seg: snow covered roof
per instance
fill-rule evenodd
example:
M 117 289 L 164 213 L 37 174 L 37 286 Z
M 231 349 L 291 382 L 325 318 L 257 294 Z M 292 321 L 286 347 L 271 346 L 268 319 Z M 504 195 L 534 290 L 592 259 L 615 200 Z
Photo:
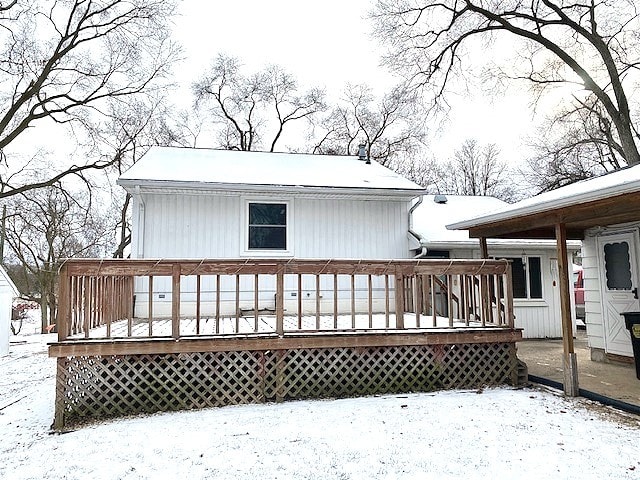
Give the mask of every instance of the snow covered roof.
M 494 197 L 484 196 L 438 195 L 423 195 L 423 202 L 413 212 L 413 231 L 419 234 L 424 243 L 441 242 L 461 242 L 470 240 L 467 230 L 450 231 L 445 226 L 452 222 L 467 218 L 471 215 L 479 216 L 503 208 L 507 203 Z M 446 197 L 446 203 L 435 203 L 435 197 Z M 477 240 L 473 240 L 473 244 L 477 244 Z
M 120 176 L 117 183 L 126 188 L 139 186 L 211 189 L 252 189 L 271 190 L 348 189 L 354 192 L 361 191 L 383 190 L 397 195 L 416 196 L 423 192 L 423 188 L 374 161 L 368 164 L 354 156 L 338 156 L 284 153 L 253 152 L 173 147 L 152 147 L 137 163 Z
M 640 165 L 619 170 L 594 178 L 582 181 L 505 206 L 497 211 L 478 216 L 471 214 L 458 221 L 451 222 L 446 226 L 450 229 L 467 229 L 478 226 L 524 216 L 546 212 L 562 208 L 570 207 L 629 193 L 640 192 Z
M 466 218 L 471 215 L 480 216 L 505 208 L 509 204 L 497 198 L 488 196 L 438 195 L 423 195 L 423 202 L 413 211 L 412 222 L 412 230 L 421 237 L 421 244 L 431 249 L 468 248 L 479 248 L 478 240 L 470 238 L 468 230 L 447 230 L 447 224 Z M 488 244 L 495 247 L 528 246 L 528 247 L 555 248 L 555 242 L 551 241 L 523 239 L 515 240 L 489 239 Z M 446 199 L 446 203 L 439 203 L 435 201 L 438 196 Z M 579 248 L 579 244 L 574 242 L 570 246 L 574 248 Z

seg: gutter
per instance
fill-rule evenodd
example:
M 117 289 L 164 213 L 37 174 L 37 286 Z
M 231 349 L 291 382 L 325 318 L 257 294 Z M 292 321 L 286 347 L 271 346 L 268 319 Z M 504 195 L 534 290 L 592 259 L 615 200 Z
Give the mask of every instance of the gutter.
M 409 197 L 414 198 L 425 193 L 425 189 L 397 188 L 385 188 L 365 186 L 319 186 L 260 184 L 237 184 L 181 181 L 120 179 L 115 182 L 126 190 L 141 188 L 146 191 L 157 190 L 164 193 L 171 189 L 194 191 L 234 194 L 253 193 L 273 193 L 277 194 L 290 193 L 336 196 L 343 196 L 348 195 L 366 197 L 382 197 L 402 199 Z

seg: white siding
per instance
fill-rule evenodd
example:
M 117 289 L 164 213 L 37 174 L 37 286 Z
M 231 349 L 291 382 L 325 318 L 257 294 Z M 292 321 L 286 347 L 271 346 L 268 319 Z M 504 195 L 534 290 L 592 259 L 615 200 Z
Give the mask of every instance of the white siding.
M 378 259 L 407 258 L 409 254 L 407 235 L 409 202 L 391 201 L 368 201 L 348 199 L 296 198 L 284 195 L 278 198 L 268 197 L 270 201 L 279 200 L 291 202 L 291 208 L 288 228 L 292 228 L 291 245 L 291 256 L 298 258 L 365 258 Z M 139 223 L 134 212 L 134 252 L 141 252 L 143 258 L 240 258 L 243 253 L 242 242 L 245 228 L 243 210 L 246 199 L 238 196 L 170 194 L 159 195 L 144 195 L 144 220 L 142 250 L 137 246 Z M 250 197 L 252 201 L 261 199 L 255 195 Z M 137 200 L 133 206 L 139 209 Z
M 340 200 L 332 199 L 308 199 L 297 199 L 295 204 L 294 245 L 296 258 L 362 258 L 377 259 L 408 258 L 409 250 L 407 235 L 408 231 L 408 210 L 409 206 L 407 202 Z
M 143 258 L 235 258 L 239 256 L 240 244 L 240 197 L 171 194 L 165 195 L 145 195 L 143 249 Z
M 601 295 L 601 286 L 599 270 L 599 263 L 596 238 L 593 234 L 587 234 L 583 242 L 582 253 L 582 261 L 584 285 L 585 305 L 585 321 L 587 329 L 589 347 L 605 349 Z
M 247 255 L 243 247 L 244 239 L 247 201 L 288 201 L 289 208 L 290 250 L 287 256 L 298 258 L 329 258 L 392 259 L 409 258 L 408 231 L 408 213 L 411 202 L 345 199 L 297 198 L 291 194 L 278 196 L 234 196 L 168 193 L 164 194 L 148 194 L 134 198 L 132 251 L 135 258 L 240 258 Z M 171 303 L 171 278 L 155 277 L 154 282 L 154 307 L 156 315 L 169 315 Z M 146 315 L 148 292 L 148 282 L 142 277 L 136 284 L 136 315 Z M 191 313 L 196 281 L 192 278 L 185 278 L 182 284 L 184 313 Z M 241 278 L 241 307 L 253 307 L 253 278 Z M 260 308 L 274 308 L 275 279 L 264 278 L 266 291 L 260 300 Z M 231 278 L 221 283 L 227 310 L 234 307 L 235 283 Z M 304 278 L 304 300 L 315 305 L 315 285 L 310 278 Z M 202 277 L 203 297 L 212 296 L 215 288 L 214 277 Z M 288 303 L 297 302 L 291 293 L 297 290 L 295 279 L 290 277 L 285 283 L 289 294 L 285 299 Z M 333 308 L 332 298 L 325 292 L 322 300 L 323 310 L 328 311 Z M 366 289 L 365 279 L 359 277 L 357 289 Z M 347 279 L 340 278 L 341 287 L 348 293 Z M 367 309 L 364 300 L 358 300 L 357 310 Z M 204 301 L 204 309 L 210 310 L 214 307 Z M 380 289 L 380 278 L 375 285 Z M 278 252 L 273 252 L 270 256 L 278 256 Z
M 13 299 L 18 293 L 1 265 L 0 268 L 0 357 L 9 354 L 9 339 L 11 331 L 10 329 L 12 305 Z

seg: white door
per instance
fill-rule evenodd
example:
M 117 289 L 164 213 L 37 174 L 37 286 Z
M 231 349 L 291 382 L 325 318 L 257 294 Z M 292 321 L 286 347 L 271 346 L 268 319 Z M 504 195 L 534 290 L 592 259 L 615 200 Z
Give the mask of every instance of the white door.
M 598 249 L 600 257 L 602 290 L 602 299 L 605 345 L 606 352 L 619 355 L 628 356 L 633 356 L 630 336 L 621 313 L 640 310 L 640 303 L 638 299 L 638 268 L 636 246 L 638 242 L 638 233 L 630 232 L 598 237 Z

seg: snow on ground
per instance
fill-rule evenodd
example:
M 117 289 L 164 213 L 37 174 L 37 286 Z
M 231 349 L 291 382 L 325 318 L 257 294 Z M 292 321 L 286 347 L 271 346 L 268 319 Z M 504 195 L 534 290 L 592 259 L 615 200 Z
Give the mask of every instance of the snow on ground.
M 584 400 L 566 400 L 554 393 L 533 389 L 496 389 L 383 396 L 353 399 L 289 402 L 280 404 L 248 405 L 205 410 L 134 417 L 91 424 L 63 434 L 49 432 L 53 417 L 55 361 L 46 357 L 46 342 L 55 340 L 55 335 L 27 335 L 12 338 L 10 356 L 0 358 L 0 479 L 181 479 L 482 479 L 486 478 L 553 479 L 640 479 L 640 418 L 616 412 Z

